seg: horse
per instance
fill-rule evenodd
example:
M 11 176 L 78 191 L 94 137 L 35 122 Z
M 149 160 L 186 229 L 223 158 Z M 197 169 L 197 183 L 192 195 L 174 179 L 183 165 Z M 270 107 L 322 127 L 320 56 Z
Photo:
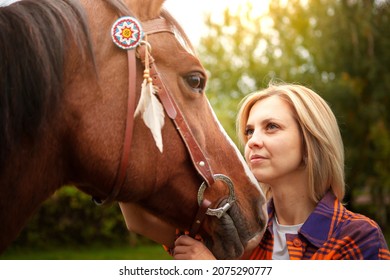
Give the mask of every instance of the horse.
M 0 252 L 4 251 L 13 241 L 40 205 L 64 185 L 72 185 L 101 203 L 111 205 L 115 202 L 133 203 L 177 229 L 192 230 L 200 236 L 218 259 L 237 259 L 262 237 L 267 219 L 265 198 L 258 183 L 248 168 L 239 150 L 228 136 L 218 121 L 205 94 L 207 75 L 183 29 L 163 6 L 164 0 L 23 0 L 0 8 Z M 132 40 L 124 32 L 122 46 L 115 42 L 114 23 L 123 18 L 130 21 Z M 150 115 L 148 109 L 137 108 L 144 95 L 149 98 L 143 105 L 155 108 Z

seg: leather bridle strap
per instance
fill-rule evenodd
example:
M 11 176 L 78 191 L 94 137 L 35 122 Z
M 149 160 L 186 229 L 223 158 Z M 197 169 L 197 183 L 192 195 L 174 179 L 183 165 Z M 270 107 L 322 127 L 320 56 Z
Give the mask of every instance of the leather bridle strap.
M 214 183 L 213 173 L 211 169 L 210 165 L 207 159 L 195 138 L 192 133 L 181 111 L 175 101 L 171 96 L 167 88 L 162 80 L 162 74 L 158 72 L 157 67 L 152 58 L 150 60 L 150 75 L 153 79 L 153 83 L 158 89 L 157 94 L 165 110 L 174 123 L 178 131 L 181 136 L 183 141 L 186 146 L 191 158 L 195 168 L 198 172 L 203 178 L 206 182 L 210 188 Z
M 142 22 L 142 27 L 146 35 L 161 33 L 161 32 L 165 32 L 172 33 L 174 36 L 175 32 L 173 26 L 166 21 L 166 19 L 162 18 L 157 18 L 155 19 Z
M 199 206 L 198 210 L 194 219 L 188 235 L 194 239 L 199 231 L 201 225 L 206 215 L 207 210 L 208 210 L 212 203 L 208 200 L 207 199 L 203 199 L 203 200 Z
M 163 75 L 159 72 L 152 56 L 149 56 L 149 71 L 153 81 L 154 86 L 157 87 L 157 94 L 168 116 L 172 120 L 184 143 L 191 158 L 193 164 L 198 173 L 199 173 L 208 187 L 211 187 L 215 182 L 213 173 L 210 165 L 206 157 L 195 138 L 181 111 L 163 80 Z M 200 203 L 193 222 L 189 231 L 189 235 L 193 237 L 197 234 L 209 208 L 211 203 L 208 199 L 203 199 Z M 143 28 L 148 35 L 156 33 L 165 32 L 174 33 L 171 25 L 164 19 L 156 19 L 143 24 Z M 144 64 L 146 51 L 142 49 L 148 47 L 144 45 L 138 47 L 137 53 Z
M 102 200 L 98 198 L 94 197 L 93 200 L 99 205 L 111 203 L 115 200 L 119 193 L 121 188 L 124 183 L 126 177 L 126 173 L 129 160 L 132 140 L 134 120 L 133 114 L 134 116 L 136 97 L 136 57 L 135 50 L 133 49 L 127 51 L 128 69 L 129 76 L 128 81 L 127 109 L 126 114 L 125 132 L 122 153 L 118 170 L 112 190 L 106 199 Z
M 183 141 L 186 146 L 192 161 L 195 168 L 202 177 L 208 186 L 211 187 L 215 182 L 213 173 L 207 159 L 196 140 L 191 131 L 183 115 L 175 101 L 170 94 L 162 80 L 161 73 L 158 72 L 156 64 L 155 65 L 154 60 L 151 56 L 150 61 L 150 75 L 153 79 L 153 83 L 158 89 L 157 94 L 167 114 L 172 120 L 181 136 Z M 212 203 L 208 199 L 203 199 L 200 204 L 190 229 L 189 232 L 189 236 L 195 238 L 206 215 L 206 213 Z

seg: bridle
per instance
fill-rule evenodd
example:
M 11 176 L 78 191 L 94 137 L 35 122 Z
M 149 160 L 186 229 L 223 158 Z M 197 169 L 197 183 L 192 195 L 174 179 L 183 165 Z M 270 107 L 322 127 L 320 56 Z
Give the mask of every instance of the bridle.
M 134 114 L 136 99 L 136 58 L 140 59 L 145 66 L 145 52 L 149 57 L 149 72 L 154 86 L 158 89 L 156 94 L 161 102 L 166 113 L 175 126 L 181 137 L 186 147 L 195 168 L 204 181 L 199 188 L 197 199 L 199 207 L 189 232 L 190 236 L 196 235 L 206 215 L 215 216 L 219 218 L 231 207 L 235 200 L 234 186 L 230 178 L 225 175 L 213 173 L 210 164 L 201 148 L 192 133 L 182 113 L 165 84 L 162 75 L 159 71 L 153 57 L 142 49 L 150 47 L 147 42 L 141 41 L 137 48 L 127 49 L 127 55 L 129 75 L 128 89 L 127 112 L 123 149 L 115 181 L 111 192 L 106 199 L 102 200 L 93 198 L 99 205 L 109 203 L 115 201 L 126 179 L 126 172 L 130 156 L 131 145 L 134 121 Z M 214 209 L 210 208 L 211 202 L 204 198 L 204 192 L 207 187 L 212 187 L 217 180 L 226 184 L 229 189 L 229 195 L 225 204 L 221 207 Z M 163 32 L 167 32 L 175 35 L 175 28 L 164 17 L 142 22 L 142 28 L 147 36 Z

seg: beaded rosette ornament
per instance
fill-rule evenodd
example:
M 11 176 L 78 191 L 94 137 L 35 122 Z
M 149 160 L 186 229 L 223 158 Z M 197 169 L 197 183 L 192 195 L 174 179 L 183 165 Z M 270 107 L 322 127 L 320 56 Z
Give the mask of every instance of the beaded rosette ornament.
M 126 50 L 133 49 L 137 47 L 141 42 L 144 36 L 144 32 L 142 30 L 141 25 L 138 20 L 132 17 L 126 16 L 118 19 L 113 25 L 111 31 L 111 35 L 114 43 L 119 47 Z
M 113 24 L 111 33 L 113 42 L 119 47 L 126 50 L 134 49 L 141 45 L 146 45 L 141 49 L 145 51 L 144 60 L 145 68 L 143 76 L 144 79 L 142 84 L 140 100 L 134 113 L 134 117 L 141 115 L 146 126 L 150 129 L 158 149 L 162 153 L 163 149 L 162 136 L 162 128 L 164 124 L 164 110 L 162 105 L 156 96 L 157 91 L 152 82 L 152 78 L 150 76 L 149 63 L 151 47 L 147 41 L 147 37 L 144 33 L 139 22 L 133 17 L 126 16 L 120 18 Z

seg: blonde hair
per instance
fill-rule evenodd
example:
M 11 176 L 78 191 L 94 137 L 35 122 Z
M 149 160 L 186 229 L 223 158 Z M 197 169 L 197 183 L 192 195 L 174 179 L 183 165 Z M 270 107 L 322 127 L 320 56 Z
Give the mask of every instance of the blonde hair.
M 245 134 L 246 125 L 252 106 L 258 101 L 274 95 L 278 96 L 290 104 L 299 127 L 303 138 L 304 152 L 307 157 L 308 179 L 308 183 L 313 201 L 319 202 L 330 188 L 334 194 L 341 202 L 345 194 L 344 167 L 344 151 L 342 139 L 336 118 L 328 104 L 317 94 L 313 91 L 303 86 L 290 84 L 270 84 L 266 89 L 252 93 L 242 100 L 237 118 L 237 131 L 240 142 L 245 145 L 247 141 Z M 263 185 L 264 190 L 268 198 L 272 196 L 269 186 Z

